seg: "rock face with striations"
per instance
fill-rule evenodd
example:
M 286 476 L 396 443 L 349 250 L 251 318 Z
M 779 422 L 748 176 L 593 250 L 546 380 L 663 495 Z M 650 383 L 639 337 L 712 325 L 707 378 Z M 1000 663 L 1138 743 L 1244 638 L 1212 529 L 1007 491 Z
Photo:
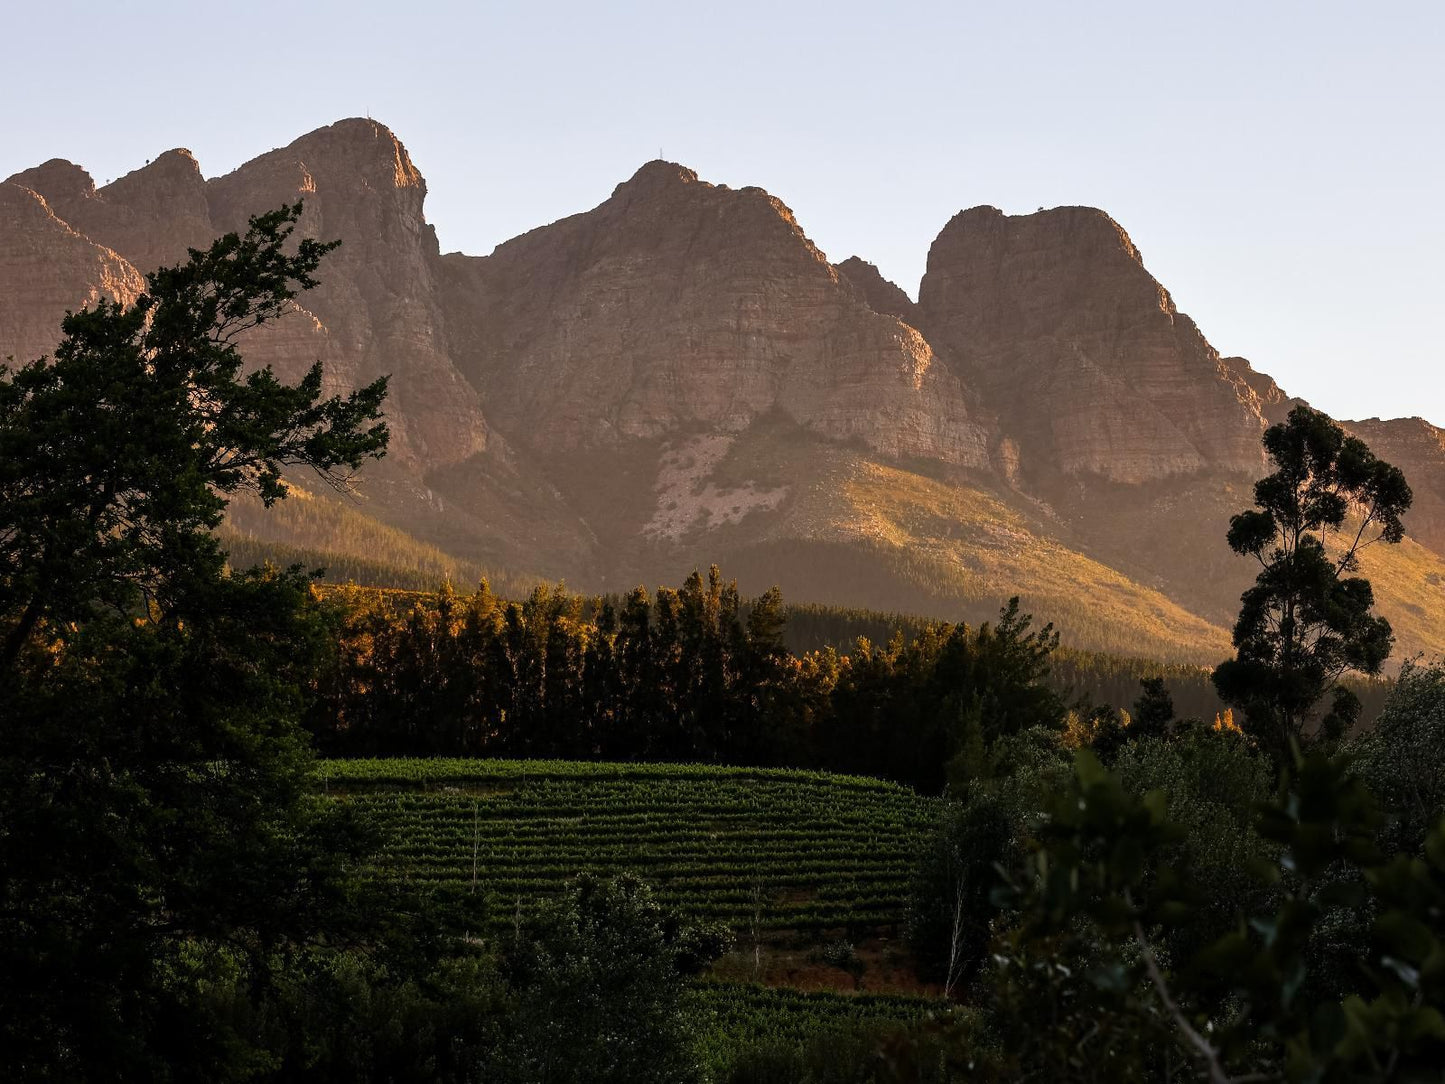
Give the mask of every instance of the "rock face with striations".
M 214 238 L 203 177 L 195 160 L 186 149 L 171 150 L 141 168 L 98 190 L 84 168 L 62 160 L 53 160 L 10 179 L 42 194 L 60 218 L 95 242 L 121 253 L 143 273 L 184 260 L 189 247 L 205 248 Z
M 77 232 L 55 215 L 42 194 L 14 182 L 0 183 L 0 364 L 10 355 L 22 365 L 52 351 L 60 337 L 60 323 L 67 311 L 77 310 L 103 299 L 131 303 L 145 289 L 142 277 L 128 261 Z
M 774 411 L 827 438 L 856 439 L 885 454 L 927 457 L 963 466 L 985 466 L 987 439 L 956 377 L 937 361 L 922 335 L 895 317 L 872 311 L 804 235 L 788 208 L 759 188 L 734 190 L 700 181 L 692 170 L 658 160 L 644 166 L 599 207 L 508 241 L 487 257 L 446 256 L 453 352 L 475 385 L 486 390 L 488 416 L 512 440 L 543 450 L 605 445 L 703 427 L 736 432 Z
M 1445 553 L 1445 431 L 1419 417 L 1386 420 L 1374 419 L 1341 422 L 1346 430 L 1361 438 L 1376 455 L 1401 469 L 1412 488 L 1414 500 L 1405 520 L 1407 534 L 1438 552 Z
M 918 322 L 915 304 L 902 289 L 892 282 L 884 278 L 875 265 L 853 255 L 837 265 L 837 271 L 859 291 L 868 305 L 877 312 L 897 317 L 915 326 Z
M 1265 424 L 1264 405 L 1239 368 L 1222 360 L 1188 317 L 1178 313 L 1167 291 L 1145 270 L 1139 253 L 1119 225 L 1098 209 L 1071 207 L 1012 217 L 990 207 L 978 207 L 955 215 L 932 245 L 917 307 L 920 328 L 968 382 L 977 384 L 998 413 L 1006 436 L 1016 441 L 1025 474 L 1094 475 L 1113 482 L 1136 483 L 1213 468 L 1255 474 L 1262 464 L 1259 437 Z
M 425 182 L 399 140 L 384 126 L 368 120 L 346 120 L 311 133 L 208 183 L 206 192 L 214 233 L 243 229 L 248 217 L 300 199 L 305 205 L 298 231 L 302 236 L 341 241 L 341 247 L 327 257 L 318 275 L 322 284 L 301 299 L 320 324 L 310 336 L 296 323 L 276 327 L 276 340 L 263 343 L 260 355 L 280 367 L 322 358 L 333 389 L 345 390 L 392 373 L 388 412 L 394 431 L 390 455 L 425 470 L 461 462 L 486 448 L 488 432 L 477 393 L 455 369 L 445 351 L 445 323 L 433 270 L 438 247 L 433 229 L 424 219 Z

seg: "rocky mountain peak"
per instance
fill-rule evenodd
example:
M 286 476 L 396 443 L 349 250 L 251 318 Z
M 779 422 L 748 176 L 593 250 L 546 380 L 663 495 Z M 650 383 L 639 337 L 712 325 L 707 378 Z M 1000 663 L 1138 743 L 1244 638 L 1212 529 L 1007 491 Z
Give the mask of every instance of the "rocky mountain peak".
M 342 162 L 355 169 L 371 183 L 386 182 L 397 188 L 425 187 L 425 180 L 413 163 L 404 145 L 386 125 L 368 118 L 350 118 L 312 132 L 295 141 L 290 148 L 300 156 L 319 155 Z
M 615 187 L 611 197 L 588 215 L 612 229 L 625 231 L 634 243 L 647 244 L 646 235 L 657 241 L 678 236 L 678 230 L 661 226 L 668 220 L 697 221 L 712 234 L 711 221 L 725 219 L 744 245 L 766 236 L 779 254 L 805 260 L 825 270 L 830 277 L 837 278 L 830 264 L 803 231 L 790 207 L 762 188 L 754 186 L 735 188 L 702 180 L 694 170 L 673 162 L 653 160 L 640 167 L 631 178 Z M 708 251 L 699 244 L 697 254 L 706 255 Z
M 90 174 L 82 167 L 65 159 L 53 158 L 40 165 L 18 173 L 8 178 L 8 182 L 22 186 L 38 193 L 53 207 L 64 207 L 96 196 L 96 186 Z
M 261 155 L 231 173 L 210 182 L 207 191 L 213 219 L 229 230 L 243 227 L 247 216 L 300 198 L 308 205 L 301 231 L 313 237 L 325 216 L 334 221 L 352 219 L 380 229 L 383 217 L 394 220 L 403 229 L 430 237 L 430 247 L 435 248 L 434 234 L 425 222 L 422 209 L 426 193 L 425 181 L 400 140 L 384 125 L 370 119 L 352 118 L 309 132 L 287 146 Z
M 101 245 L 123 254 L 141 272 L 183 259 L 188 247 L 204 247 L 214 236 L 199 166 L 188 150 L 172 150 L 98 190 L 85 169 L 66 161 L 56 159 L 17 175 L 11 179 L 42 194 L 58 216 L 72 228 Z
M 125 175 L 100 190 L 106 198 L 124 198 L 138 192 L 149 192 L 159 188 L 180 189 L 200 191 L 205 183 L 199 164 L 190 150 L 183 148 L 175 148 L 162 153 L 144 166 Z
M 1011 216 L 990 205 L 961 211 L 951 219 L 931 246 L 925 276 L 920 289 L 919 305 L 933 314 L 947 313 L 950 320 L 980 321 L 1013 319 L 1012 313 L 993 304 L 1007 296 L 1015 313 L 1056 312 L 1064 321 L 1095 318 L 1091 303 L 1128 304 L 1137 318 L 1146 319 L 1153 310 L 1172 318 L 1176 311 L 1167 291 L 1145 269 L 1140 252 L 1124 230 L 1107 214 L 1097 208 L 1070 206 Z M 1031 288 L 1022 293 L 1012 289 L 1015 279 L 1025 279 Z M 990 288 L 1002 274 L 1007 281 Z
M 627 180 L 617 185 L 612 194 L 613 199 L 623 196 L 638 198 L 654 197 L 678 185 L 701 185 L 707 188 L 716 187 L 708 182 L 701 181 L 696 171 L 680 164 L 660 159 L 656 159 L 645 163 Z
M 285 350 L 298 351 L 307 363 L 321 355 L 337 389 L 354 387 L 385 373 L 396 374 L 389 402 L 394 434 L 391 456 L 418 467 L 431 468 L 459 462 L 486 448 L 487 432 L 478 397 L 455 370 L 445 350 L 446 322 L 438 303 L 434 264 L 438 251 L 436 235 L 424 215 L 425 181 L 404 146 L 384 124 L 354 117 L 305 134 L 287 146 L 265 154 L 206 184 L 206 197 L 215 231 L 244 229 L 247 217 L 301 200 L 304 208 L 298 231 L 303 236 L 343 242 L 322 267 L 320 286 L 306 295 L 303 302 L 325 331 L 324 339 L 299 352 L 295 345 L 260 355 L 281 365 Z
M 1262 464 L 1259 435 L 1266 421 L 1258 394 L 1237 370 L 1225 363 L 1147 270 L 1137 247 L 1113 218 L 1093 207 L 1064 207 L 1011 217 L 990 206 L 962 211 L 948 223 L 931 248 L 918 302 L 919 327 L 968 380 L 980 386 L 1019 447 L 1021 469 L 1037 474 L 1096 475 L 1113 482 L 1135 482 L 1210 469 L 1253 474 Z
M 856 256 L 851 256 L 835 266 L 837 270 L 854 288 L 860 291 L 867 304 L 876 312 L 897 317 L 908 323 L 916 323 L 916 305 L 900 287 L 884 277 L 875 265 Z
M 775 411 L 824 436 L 864 440 L 880 450 L 973 465 L 987 463 L 986 438 L 971 417 L 960 386 L 914 329 L 868 307 L 805 235 L 786 205 L 761 189 L 714 186 L 674 163 L 650 162 L 597 208 L 520 236 L 482 259 L 448 255 L 447 311 L 459 314 L 454 339 L 469 378 L 488 393 L 489 415 L 514 441 L 549 450 L 615 445 L 701 426 L 735 433 Z

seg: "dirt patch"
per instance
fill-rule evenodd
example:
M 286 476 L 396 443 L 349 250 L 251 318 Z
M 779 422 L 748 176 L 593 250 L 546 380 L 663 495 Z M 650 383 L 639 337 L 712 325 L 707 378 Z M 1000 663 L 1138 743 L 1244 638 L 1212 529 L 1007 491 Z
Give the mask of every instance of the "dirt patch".
M 732 950 L 713 965 L 710 973 L 713 978 L 726 981 L 753 982 L 796 989 L 937 996 L 942 992 L 937 985 L 920 981 L 905 945 L 895 939 L 871 938 L 856 943 L 856 954 L 865 967 L 856 986 L 852 976 L 819 960 L 821 945 L 805 946 L 765 939 L 754 955 L 754 946 L 742 935 Z

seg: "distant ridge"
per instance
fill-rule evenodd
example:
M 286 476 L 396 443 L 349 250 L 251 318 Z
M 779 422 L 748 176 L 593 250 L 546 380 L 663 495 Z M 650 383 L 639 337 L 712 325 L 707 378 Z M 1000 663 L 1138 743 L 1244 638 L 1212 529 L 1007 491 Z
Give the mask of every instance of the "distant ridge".
M 960 211 L 935 239 L 916 303 L 859 256 L 834 265 L 808 238 L 794 211 L 761 189 L 712 185 L 679 163 L 646 162 L 599 206 L 520 235 L 486 256 L 443 255 L 425 215 L 426 181 L 399 139 L 380 122 L 353 117 L 313 132 L 215 179 L 180 148 L 99 189 L 82 167 L 55 158 L 0 183 L 0 354 L 27 360 L 54 347 L 63 311 L 109 297 L 128 302 L 144 288 L 141 274 L 281 203 L 304 199 L 303 234 L 342 241 L 298 314 L 247 343 L 248 358 L 292 377 L 319 358 L 335 391 L 391 373 L 392 455 L 364 479 L 362 513 L 331 518 L 300 540 L 296 516 L 254 516 L 234 538 L 431 574 L 445 567 L 511 569 L 599 592 L 670 581 L 715 561 L 756 591 L 778 580 L 790 598 L 976 619 L 1015 593 L 1075 644 L 1200 663 L 1220 657 L 1248 568 L 1224 547 L 1224 528 L 1264 468 L 1259 435 L 1298 401 L 1245 359 L 1221 356 L 1151 275 L 1123 227 L 1097 208 L 1065 207 L 1012 217 L 987 206 Z M 1445 652 L 1445 433 L 1419 418 L 1345 423 L 1405 471 L 1417 495 L 1407 544 L 1365 558 L 1381 610 L 1395 625 L 1402 653 Z M 378 561 L 378 546 L 407 557 Z

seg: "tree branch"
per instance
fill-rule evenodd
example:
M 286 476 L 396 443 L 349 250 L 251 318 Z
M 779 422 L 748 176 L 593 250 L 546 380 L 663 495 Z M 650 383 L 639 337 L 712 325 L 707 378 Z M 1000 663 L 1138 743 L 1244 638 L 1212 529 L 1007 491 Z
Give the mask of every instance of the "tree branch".
M 1212 1084 L 1249 1084 L 1276 1079 L 1264 1074 L 1252 1074 L 1240 1077 L 1231 1077 L 1222 1064 L 1219 1053 L 1208 1040 L 1192 1025 L 1183 1011 L 1174 999 L 1140 922 L 1136 919 L 1134 923 L 1134 939 L 1141 952 L 1151 982 L 1164 1007 L 1190 1045 L 1204 1062 Z

